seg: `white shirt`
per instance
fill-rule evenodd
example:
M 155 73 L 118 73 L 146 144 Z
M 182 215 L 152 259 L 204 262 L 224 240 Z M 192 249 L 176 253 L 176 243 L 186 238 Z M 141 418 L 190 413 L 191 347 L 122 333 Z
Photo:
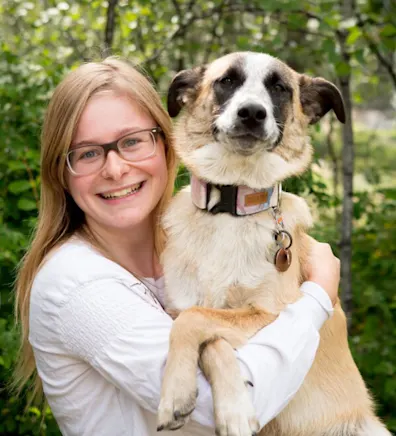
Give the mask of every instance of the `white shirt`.
M 45 394 L 63 435 L 112 436 L 151 436 L 156 434 L 156 413 L 160 398 L 161 378 L 167 356 L 172 319 L 166 314 L 158 300 L 160 293 L 154 294 L 157 284 L 162 292 L 161 281 L 149 284 L 152 291 L 119 265 L 104 257 L 84 241 L 73 238 L 51 254 L 35 277 L 30 299 L 30 331 L 29 340 L 33 348 L 39 375 L 42 380 Z M 302 287 L 305 294 L 299 301 L 286 307 L 276 321 L 260 331 L 243 347 L 235 352 L 245 377 L 255 386 L 249 388 L 262 427 L 281 411 L 299 388 L 311 366 L 319 343 L 319 329 L 332 312 L 330 299 L 321 287 L 307 281 Z M 189 423 L 177 432 L 161 432 L 162 436 L 171 435 L 209 436 L 214 434 L 213 406 L 210 387 L 200 370 L 197 375 L 199 392 L 196 408 Z

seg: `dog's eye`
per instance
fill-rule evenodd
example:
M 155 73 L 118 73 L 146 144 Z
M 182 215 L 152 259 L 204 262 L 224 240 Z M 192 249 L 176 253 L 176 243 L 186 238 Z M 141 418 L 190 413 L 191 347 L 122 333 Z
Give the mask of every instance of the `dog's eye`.
M 220 78 L 220 83 L 224 85 L 232 85 L 234 81 L 233 80 L 231 77 L 227 76 L 226 76 L 221 79 Z
M 273 88 L 276 92 L 282 92 L 286 91 L 286 89 L 284 85 L 281 83 L 279 82 L 275 84 Z

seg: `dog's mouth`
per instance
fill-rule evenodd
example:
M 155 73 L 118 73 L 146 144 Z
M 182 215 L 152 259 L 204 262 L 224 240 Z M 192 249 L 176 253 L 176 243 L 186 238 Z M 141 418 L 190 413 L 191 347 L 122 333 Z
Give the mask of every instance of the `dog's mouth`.
M 237 132 L 229 134 L 228 137 L 234 140 L 239 141 L 244 141 L 251 142 L 262 141 L 266 139 L 264 133 L 262 132 L 244 131 L 240 131 L 242 132 Z
M 263 139 L 258 135 L 249 133 L 245 134 L 241 134 L 231 135 L 228 136 L 228 141 L 234 150 L 240 154 L 246 156 L 253 154 L 256 150 L 258 145 Z
M 242 155 L 249 156 L 260 150 L 272 151 L 276 146 L 278 142 L 277 138 L 268 135 L 263 131 L 241 131 L 221 132 L 217 130 L 214 135 L 216 140 L 222 142 L 232 148 L 232 150 Z

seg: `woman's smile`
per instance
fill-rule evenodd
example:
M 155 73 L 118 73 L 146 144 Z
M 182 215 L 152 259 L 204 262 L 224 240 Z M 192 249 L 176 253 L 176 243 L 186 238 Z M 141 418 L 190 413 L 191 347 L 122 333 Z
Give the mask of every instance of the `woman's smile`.
M 101 198 L 110 202 L 115 201 L 113 200 L 118 200 L 131 197 L 131 196 L 135 196 L 140 192 L 144 185 L 145 181 L 143 181 L 131 185 L 126 187 L 120 188 L 116 190 L 109 191 L 98 194 L 97 195 Z

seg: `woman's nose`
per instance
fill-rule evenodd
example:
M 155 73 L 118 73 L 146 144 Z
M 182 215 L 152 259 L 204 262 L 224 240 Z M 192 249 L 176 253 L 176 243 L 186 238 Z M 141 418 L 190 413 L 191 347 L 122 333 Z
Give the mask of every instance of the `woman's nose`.
M 104 167 L 102 169 L 102 176 L 105 178 L 110 178 L 115 180 L 119 180 L 123 175 L 129 171 L 130 167 L 127 161 L 124 160 L 118 153 L 114 151 L 110 151 L 107 155 Z

